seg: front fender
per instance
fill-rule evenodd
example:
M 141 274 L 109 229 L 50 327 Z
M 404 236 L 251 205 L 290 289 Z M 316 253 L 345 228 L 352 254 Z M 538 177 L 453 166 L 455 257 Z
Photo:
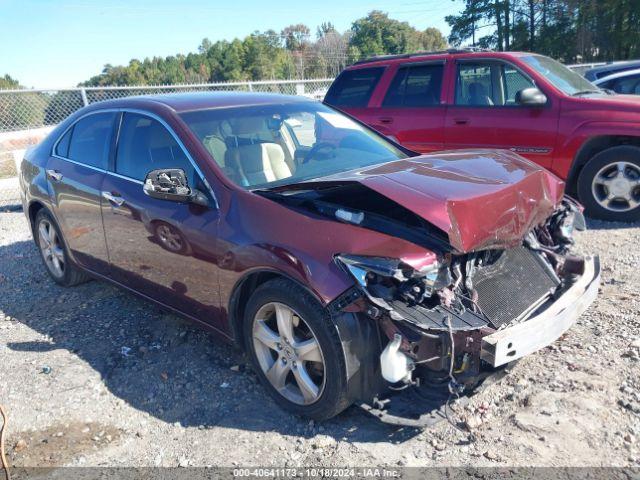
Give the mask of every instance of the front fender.
M 595 122 L 586 122 L 582 124 L 570 133 L 559 147 L 558 152 L 553 161 L 551 171 L 563 179 L 571 178 L 574 169 L 578 168 L 582 165 L 577 165 L 575 161 L 579 157 L 582 150 L 592 139 L 600 137 L 631 137 L 640 138 L 640 123 L 631 122 L 593 121 Z

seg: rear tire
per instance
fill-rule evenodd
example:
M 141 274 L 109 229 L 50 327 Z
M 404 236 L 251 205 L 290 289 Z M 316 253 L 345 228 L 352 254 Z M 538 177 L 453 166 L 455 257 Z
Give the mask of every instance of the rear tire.
M 79 269 L 72 261 L 68 251 L 67 245 L 58 225 L 51 214 L 46 209 L 41 209 L 36 216 L 34 224 L 34 240 L 39 249 L 40 255 L 47 272 L 57 284 L 67 287 L 73 286 L 90 280 L 89 276 Z
M 599 219 L 613 221 L 632 222 L 640 219 L 640 148 L 633 146 L 623 145 L 609 148 L 597 154 L 584 166 L 578 178 L 577 187 L 579 199 L 585 207 L 585 212 L 588 216 Z
M 291 413 L 317 420 L 325 420 L 338 414 L 349 406 L 344 354 L 337 330 L 322 305 L 302 287 L 287 279 L 273 279 L 257 288 L 248 301 L 243 324 L 243 334 L 246 351 L 261 382 L 278 406 Z M 291 312 L 292 326 L 288 334 L 285 326 L 287 316 L 284 312 Z M 316 349 L 312 353 L 307 347 L 317 341 Z

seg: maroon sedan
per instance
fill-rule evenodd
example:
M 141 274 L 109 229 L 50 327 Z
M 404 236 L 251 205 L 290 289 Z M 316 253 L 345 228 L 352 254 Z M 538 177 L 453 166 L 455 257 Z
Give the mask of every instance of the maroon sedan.
M 585 228 L 580 207 L 563 195 L 563 183 L 548 172 L 511 152 L 479 150 L 421 156 L 393 143 L 362 124 L 322 104 L 299 97 L 236 93 L 205 93 L 130 98 L 94 104 L 73 114 L 25 157 L 20 175 L 24 207 L 48 272 L 56 283 L 69 287 L 91 278 L 105 279 L 202 324 L 245 349 L 262 383 L 278 404 L 292 412 L 319 419 L 332 417 L 354 402 L 380 405 L 392 389 L 431 385 L 461 389 L 474 387 L 487 373 L 548 345 L 564 333 L 595 298 L 599 281 L 598 258 L 572 254 L 572 230 Z

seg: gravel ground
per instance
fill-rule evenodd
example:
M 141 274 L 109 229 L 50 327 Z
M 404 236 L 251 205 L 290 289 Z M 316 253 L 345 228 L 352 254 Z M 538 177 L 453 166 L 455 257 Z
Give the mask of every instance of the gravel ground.
M 188 323 L 106 283 L 95 281 L 67 290 L 49 280 L 40 261 L 22 212 L 0 212 L 0 401 L 9 413 L 8 458 L 15 466 L 299 466 L 303 465 L 326 466 L 637 466 L 640 459 L 640 324 L 638 286 L 640 282 L 640 226 L 590 222 L 592 229 L 579 237 L 581 249 L 602 255 L 603 281 L 599 299 L 560 342 L 519 362 L 505 378 L 477 393 L 466 407 L 456 407 L 454 417 L 473 427 L 474 441 L 444 421 L 427 430 L 395 428 L 382 424 L 355 406 L 331 421 L 315 424 L 285 414 L 269 399 L 236 350 Z

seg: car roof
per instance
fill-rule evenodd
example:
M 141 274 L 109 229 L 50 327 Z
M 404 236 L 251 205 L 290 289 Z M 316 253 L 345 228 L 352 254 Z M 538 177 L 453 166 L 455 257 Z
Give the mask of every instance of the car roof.
M 593 68 L 585 71 L 584 76 L 589 79 L 593 79 L 598 78 L 600 74 L 607 72 L 613 73 L 622 70 L 628 70 L 636 67 L 640 67 L 640 60 L 631 60 L 627 61 L 624 61 L 609 63 L 605 65 Z
M 499 58 L 514 57 L 526 55 L 536 55 L 535 53 L 510 51 L 508 52 L 499 52 L 487 49 L 469 48 L 464 48 L 460 49 L 451 49 L 439 51 L 408 53 L 410 54 L 385 55 L 375 56 L 355 62 L 346 70 L 372 66 L 384 66 L 393 63 L 401 63 L 444 59 L 450 57 L 457 57 L 461 56 L 468 57 L 480 56 L 484 58 L 490 57 Z
M 139 108 L 147 105 L 151 107 L 161 104 L 166 106 L 178 113 L 202 110 L 233 107 L 290 104 L 316 101 L 307 97 L 269 93 L 232 91 L 209 91 L 207 92 L 192 92 L 159 94 L 134 96 L 104 101 L 91 104 L 96 108 L 123 108 L 132 107 Z
M 637 69 L 625 70 L 601 77 L 592 82 L 596 85 L 612 80 L 640 74 L 640 68 L 635 68 Z

